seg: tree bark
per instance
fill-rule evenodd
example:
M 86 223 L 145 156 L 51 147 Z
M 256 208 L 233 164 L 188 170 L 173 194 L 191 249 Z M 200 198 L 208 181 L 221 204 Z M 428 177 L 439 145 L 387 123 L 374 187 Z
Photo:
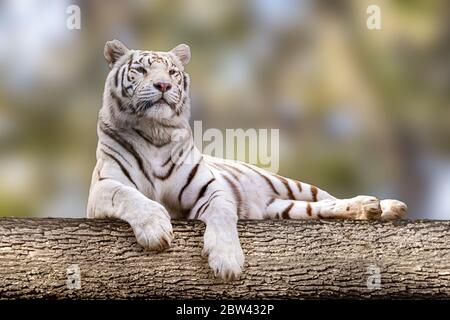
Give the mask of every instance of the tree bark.
M 175 239 L 170 249 L 160 253 L 147 251 L 138 245 L 129 224 L 116 220 L 1 218 L 0 223 L 0 298 L 113 299 L 143 298 L 148 299 L 170 298 L 231 299 L 240 298 L 249 299 L 272 298 L 280 299 L 347 298 L 450 298 L 450 221 L 400 221 L 392 222 L 370 221 L 241 221 L 238 226 L 241 242 L 246 258 L 243 274 L 239 280 L 227 284 L 215 278 L 206 261 L 201 255 L 204 225 L 197 221 L 173 221 Z

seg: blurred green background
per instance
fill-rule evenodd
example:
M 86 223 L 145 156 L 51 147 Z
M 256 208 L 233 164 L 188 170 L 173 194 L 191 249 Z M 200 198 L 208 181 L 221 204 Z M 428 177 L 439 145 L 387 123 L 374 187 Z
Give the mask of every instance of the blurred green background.
M 0 2 L 0 216 L 84 216 L 91 172 L 95 164 L 96 122 L 108 69 L 103 57 L 103 46 L 107 40 L 118 38 L 132 48 L 168 50 L 180 42 L 191 45 L 192 57 L 188 70 L 192 78 L 192 119 L 203 121 L 203 128 L 280 128 L 280 173 L 318 186 L 341 198 L 361 194 L 398 198 L 408 203 L 411 218 L 450 219 L 450 2 L 418 0 L 364 1 L 251 0 L 119 1 L 8 0 Z M 371 3 L 381 7 L 382 30 L 371 31 L 366 28 L 366 8 Z M 81 7 L 81 30 L 66 29 L 67 8 L 72 3 Z

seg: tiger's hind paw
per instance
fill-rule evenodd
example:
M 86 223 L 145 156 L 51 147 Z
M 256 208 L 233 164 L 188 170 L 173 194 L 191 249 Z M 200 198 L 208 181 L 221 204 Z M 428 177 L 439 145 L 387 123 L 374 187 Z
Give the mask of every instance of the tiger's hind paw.
M 400 201 L 391 199 L 386 199 L 388 200 L 382 200 L 380 203 L 382 211 L 381 219 L 386 220 L 402 219 L 406 216 L 407 210 L 407 205 L 404 203 Z
M 340 200 L 336 203 L 335 213 L 339 217 L 348 219 L 367 220 L 371 220 L 380 218 L 382 211 L 380 205 L 380 201 L 376 197 L 370 196 L 365 196 L 361 195 L 350 199 Z

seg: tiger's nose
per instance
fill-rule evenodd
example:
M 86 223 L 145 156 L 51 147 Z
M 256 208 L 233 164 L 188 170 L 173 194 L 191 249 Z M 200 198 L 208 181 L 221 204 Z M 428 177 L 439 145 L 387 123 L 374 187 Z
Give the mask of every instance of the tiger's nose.
M 158 82 L 153 84 L 153 86 L 157 89 L 162 92 L 165 92 L 171 89 L 172 85 L 170 83 L 164 82 Z

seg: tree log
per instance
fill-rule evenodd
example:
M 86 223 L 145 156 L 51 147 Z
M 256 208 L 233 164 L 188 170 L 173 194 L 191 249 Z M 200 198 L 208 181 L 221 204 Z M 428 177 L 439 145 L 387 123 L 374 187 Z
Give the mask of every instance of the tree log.
M 450 298 L 450 221 L 396 221 L 392 222 L 372 221 L 241 221 L 238 226 L 241 243 L 246 257 L 243 273 L 240 279 L 230 283 L 215 278 L 206 261 L 201 255 L 204 226 L 200 221 L 173 221 L 175 238 L 170 249 L 160 253 L 145 250 L 137 243 L 129 225 L 117 220 L 0 218 L 0 298 L 105 299 L 158 299 L 163 298 L 238 299 L 387 298 Z

